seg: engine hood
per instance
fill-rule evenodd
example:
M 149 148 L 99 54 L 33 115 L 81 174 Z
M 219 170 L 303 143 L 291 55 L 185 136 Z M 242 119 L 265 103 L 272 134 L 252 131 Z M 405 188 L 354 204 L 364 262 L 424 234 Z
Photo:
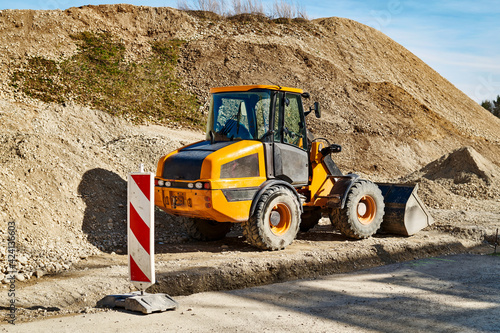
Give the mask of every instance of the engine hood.
M 192 181 L 200 179 L 202 165 L 207 156 L 223 148 L 236 143 L 236 141 L 217 142 L 213 144 L 209 141 L 203 141 L 180 149 L 177 153 L 170 156 L 165 160 L 162 176 L 164 179 L 183 180 L 190 180 Z

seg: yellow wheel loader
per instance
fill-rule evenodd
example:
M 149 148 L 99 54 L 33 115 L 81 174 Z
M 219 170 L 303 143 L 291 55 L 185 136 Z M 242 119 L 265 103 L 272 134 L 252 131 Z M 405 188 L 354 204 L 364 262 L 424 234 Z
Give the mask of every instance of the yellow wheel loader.
M 306 231 L 315 226 L 323 215 L 328 215 L 334 227 L 347 237 L 357 239 L 369 237 L 380 229 L 397 234 L 410 235 L 432 223 L 432 219 L 416 194 L 416 187 L 411 185 L 378 184 L 362 179 L 356 174 L 343 174 L 332 160 L 331 154 L 341 152 L 341 147 L 324 139 L 314 139 L 306 130 L 306 116 L 313 111 L 319 119 L 321 111 L 317 102 L 305 112 L 302 101 L 310 96 L 300 89 L 266 85 L 251 85 L 214 88 L 210 89 L 210 106 L 205 141 L 197 142 L 174 151 L 159 159 L 155 181 L 155 205 L 171 214 L 184 217 L 185 225 L 190 236 L 198 240 L 216 240 L 225 237 L 233 223 L 241 223 L 245 239 L 252 245 L 262 249 L 275 250 L 283 249 L 293 242 L 299 230 Z

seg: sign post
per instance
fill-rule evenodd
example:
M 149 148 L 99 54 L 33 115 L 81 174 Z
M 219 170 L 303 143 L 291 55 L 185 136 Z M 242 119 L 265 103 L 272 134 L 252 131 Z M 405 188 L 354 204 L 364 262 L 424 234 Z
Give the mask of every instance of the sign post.
M 127 216 L 128 250 L 129 272 L 130 281 L 140 290 L 143 291 L 155 282 L 154 253 L 154 174 L 145 172 L 129 174 L 128 181 L 128 193 Z
M 100 300 L 96 305 L 107 307 L 123 307 L 128 310 L 141 312 L 147 314 L 158 311 L 175 310 L 178 306 L 177 302 L 168 295 L 163 293 L 153 294 L 149 294 L 144 292 L 147 288 L 155 283 L 154 248 L 154 173 L 144 173 L 142 163 L 140 172 L 129 174 L 127 192 L 128 196 L 127 209 L 127 230 L 129 278 L 133 285 L 141 291 L 120 295 L 109 295 Z

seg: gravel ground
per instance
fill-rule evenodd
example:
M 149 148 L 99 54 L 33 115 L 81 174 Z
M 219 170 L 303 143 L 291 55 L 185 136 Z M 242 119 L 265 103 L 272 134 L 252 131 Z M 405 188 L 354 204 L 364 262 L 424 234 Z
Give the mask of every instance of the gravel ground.
M 85 332 L 94 331 L 121 332 L 125 328 L 138 332 L 154 332 L 158 331 L 183 332 L 344 332 L 499 332 L 498 319 L 500 315 L 500 292 L 497 279 L 500 275 L 500 257 L 488 255 L 454 255 L 442 257 L 434 257 L 361 270 L 346 274 L 337 274 L 313 279 L 301 280 L 226 292 L 208 292 L 174 298 L 180 304 L 177 310 L 140 316 L 126 311 L 112 311 L 60 317 L 12 326 L 0 326 L 1 332 Z

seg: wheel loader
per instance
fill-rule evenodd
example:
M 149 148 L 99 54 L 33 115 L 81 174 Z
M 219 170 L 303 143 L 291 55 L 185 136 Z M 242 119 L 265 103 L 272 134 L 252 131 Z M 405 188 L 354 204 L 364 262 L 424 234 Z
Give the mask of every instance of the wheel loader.
M 214 88 L 210 89 L 210 104 L 205 140 L 188 145 L 161 157 L 158 163 L 155 181 L 155 205 L 170 214 L 182 217 L 190 236 L 198 240 L 210 241 L 224 238 L 234 223 L 241 223 L 244 236 L 247 242 L 258 248 L 268 250 L 280 250 L 292 243 L 299 230 L 306 231 L 316 225 L 323 215 L 328 215 L 333 226 L 346 236 L 355 239 L 370 237 L 380 229 L 390 233 L 410 235 L 433 223 L 432 218 L 417 195 L 415 185 L 387 184 L 376 184 L 353 173 L 342 174 L 330 155 L 341 152 L 341 146 L 322 138 L 313 138 L 306 128 L 306 116 L 313 112 L 319 118 L 321 114 L 317 101 L 305 111 L 303 101 L 310 98 L 309 94 L 300 89 L 268 85 L 249 85 Z

